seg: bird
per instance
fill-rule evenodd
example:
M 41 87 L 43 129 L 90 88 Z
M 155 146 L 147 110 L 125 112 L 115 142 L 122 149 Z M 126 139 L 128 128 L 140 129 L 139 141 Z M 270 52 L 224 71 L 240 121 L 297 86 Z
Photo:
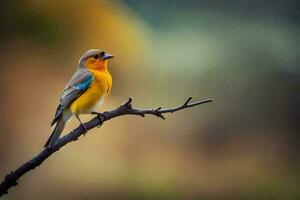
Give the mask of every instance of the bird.
M 57 142 L 66 124 L 71 118 L 74 115 L 78 120 L 85 133 L 88 132 L 86 128 L 79 117 L 80 114 L 96 114 L 101 115 L 101 113 L 96 112 L 97 107 L 102 104 L 110 92 L 112 87 L 112 77 L 108 69 L 108 60 L 114 57 L 114 56 L 99 49 L 91 49 L 84 53 L 79 60 L 76 70 L 72 77 L 66 86 L 61 96 L 60 101 L 58 106 L 53 120 L 50 126 L 54 127 L 50 136 L 44 146 L 46 148 L 50 148 L 54 146 Z

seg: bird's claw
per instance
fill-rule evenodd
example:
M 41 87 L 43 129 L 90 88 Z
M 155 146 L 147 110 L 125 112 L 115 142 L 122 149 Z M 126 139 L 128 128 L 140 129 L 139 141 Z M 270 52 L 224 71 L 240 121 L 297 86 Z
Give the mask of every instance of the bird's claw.
M 83 134 L 85 138 L 85 135 L 88 131 L 87 127 L 82 123 L 80 125 L 81 129 L 85 132 Z
M 96 115 L 97 115 L 97 116 L 100 121 L 100 124 L 96 127 L 99 128 L 101 127 L 103 123 L 106 119 L 105 115 L 103 113 L 93 112 L 91 113 Z

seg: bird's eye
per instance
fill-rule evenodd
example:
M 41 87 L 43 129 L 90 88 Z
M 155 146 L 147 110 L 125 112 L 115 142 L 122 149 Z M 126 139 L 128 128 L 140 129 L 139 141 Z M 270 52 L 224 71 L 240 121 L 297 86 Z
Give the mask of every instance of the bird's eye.
M 98 59 L 99 57 L 99 55 L 97 54 L 93 56 L 94 59 Z
M 100 54 L 101 57 L 103 57 L 105 53 L 103 50 Z

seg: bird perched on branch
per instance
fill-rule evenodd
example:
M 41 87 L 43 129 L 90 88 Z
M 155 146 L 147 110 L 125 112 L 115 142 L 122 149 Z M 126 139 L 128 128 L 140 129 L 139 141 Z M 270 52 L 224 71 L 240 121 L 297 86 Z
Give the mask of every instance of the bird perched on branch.
M 88 131 L 80 119 L 78 114 L 96 114 L 101 115 L 101 113 L 95 112 L 97 105 L 101 105 L 110 91 L 112 86 L 112 77 L 108 70 L 108 60 L 114 57 L 113 56 L 100 50 L 96 49 L 92 49 L 83 54 L 79 61 L 77 68 L 74 74 L 69 82 L 65 88 L 63 93 L 60 99 L 60 103 L 57 108 L 55 116 L 51 124 L 51 126 L 55 125 L 51 135 L 47 141 L 44 147 L 51 147 L 55 145 L 61 134 L 66 124 L 73 115 L 78 119 L 82 128 L 86 131 Z

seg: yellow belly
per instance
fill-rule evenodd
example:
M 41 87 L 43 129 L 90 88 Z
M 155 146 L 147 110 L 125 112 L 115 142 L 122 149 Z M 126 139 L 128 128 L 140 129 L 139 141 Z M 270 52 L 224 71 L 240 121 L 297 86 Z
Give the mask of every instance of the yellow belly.
M 107 72 L 108 73 L 100 72 L 94 72 L 93 70 L 94 77 L 93 82 L 92 82 L 90 87 L 79 97 L 73 102 L 71 103 L 70 108 L 71 112 L 75 114 L 88 114 L 92 112 L 96 105 L 102 103 L 107 95 L 111 88 L 112 83 L 110 74 Z

